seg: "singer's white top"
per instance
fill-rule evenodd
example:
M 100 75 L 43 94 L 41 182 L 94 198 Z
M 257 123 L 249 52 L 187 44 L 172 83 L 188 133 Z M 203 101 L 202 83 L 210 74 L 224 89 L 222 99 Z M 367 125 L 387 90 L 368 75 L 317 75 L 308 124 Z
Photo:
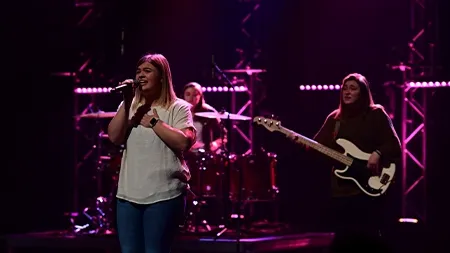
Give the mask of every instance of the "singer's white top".
M 140 204 L 149 204 L 174 198 L 182 194 L 187 186 L 187 181 L 190 177 L 189 171 L 182 157 L 170 149 L 155 133 L 153 129 L 139 125 L 133 128 L 128 138 L 125 151 L 123 153 L 119 178 L 118 187 L 117 198 Z M 190 109 L 190 104 L 181 99 L 177 99 L 168 109 L 158 106 L 152 108 L 147 114 L 149 115 L 153 114 L 153 108 L 157 110 L 160 120 L 173 127 L 179 129 L 183 129 L 189 127 L 195 128 L 193 124 L 192 115 Z M 130 111 L 129 119 L 133 116 Z

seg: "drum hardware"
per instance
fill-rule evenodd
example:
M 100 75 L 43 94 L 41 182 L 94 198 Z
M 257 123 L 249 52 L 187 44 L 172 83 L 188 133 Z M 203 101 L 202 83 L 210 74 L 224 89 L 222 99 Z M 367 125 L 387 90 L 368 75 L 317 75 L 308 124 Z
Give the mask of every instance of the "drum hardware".
M 216 171 L 213 170 L 218 168 L 207 165 L 213 165 L 210 161 L 217 162 L 214 156 L 203 149 L 198 149 L 197 152 L 188 154 L 188 166 L 191 172 L 193 181 L 192 188 L 188 190 L 191 192 L 192 200 L 189 201 L 190 205 L 187 221 L 188 225 L 186 230 L 189 232 L 196 233 L 211 232 L 212 228 L 207 218 L 203 217 L 202 212 L 208 204 L 206 199 L 209 197 L 215 198 L 218 192 L 212 188 L 216 186 L 215 182 L 210 182 L 211 178 L 214 179 L 217 177 Z M 205 181 L 210 184 L 205 186 Z
M 229 231 L 231 227 L 236 228 L 238 225 L 241 231 L 235 232 L 255 233 L 256 229 L 253 228 L 253 223 L 266 224 L 265 227 L 275 227 L 266 231 L 281 228 L 273 222 L 268 222 L 267 219 L 259 220 L 252 220 L 255 206 L 261 207 L 261 203 L 266 203 L 270 205 L 276 199 L 279 192 L 276 182 L 276 173 L 277 155 L 273 153 L 267 152 L 262 148 L 254 152 L 238 156 L 224 149 L 222 153 L 212 155 L 200 150 L 203 155 L 197 158 L 197 164 L 201 163 L 206 168 L 198 172 L 214 171 L 213 167 L 221 164 L 223 169 L 222 188 L 222 196 L 228 195 L 228 197 L 231 208 L 224 211 L 223 224 L 219 225 L 219 230 L 215 235 L 216 239 Z M 229 114 L 225 112 L 217 113 L 198 113 L 197 116 L 209 118 L 217 118 L 226 119 L 224 115 L 229 115 L 235 120 L 246 120 L 245 116 Z M 199 189 L 200 195 L 205 194 L 201 189 L 205 189 L 205 185 L 212 182 L 210 178 L 209 180 L 195 181 L 195 185 L 200 185 L 195 189 Z M 274 206 L 274 222 L 278 222 L 278 212 Z M 205 230 L 205 232 L 212 232 L 216 230 L 210 230 L 211 226 Z M 205 174 L 198 176 L 204 179 Z M 198 232 L 200 231 L 193 229 L 189 231 Z M 227 172 L 229 172 L 229 180 L 227 180 Z M 197 222 L 198 226 L 202 226 L 201 222 Z M 224 119 L 220 122 L 224 125 Z M 198 212 L 192 215 L 198 215 Z M 265 209 L 267 204 L 264 204 Z
M 209 223 L 206 215 L 202 211 L 208 206 L 206 198 L 195 196 L 190 202 L 190 207 L 188 211 L 188 214 L 186 232 L 197 234 L 210 233 L 212 232 L 215 226 Z
M 90 206 L 85 207 L 81 213 L 77 216 L 76 220 L 72 215 L 70 219 L 72 226 L 72 232 L 76 234 L 94 234 L 98 235 L 103 234 L 112 234 L 114 217 L 113 212 L 114 191 L 117 186 L 117 181 L 113 177 L 112 188 L 106 196 L 104 196 L 103 176 L 105 171 L 112 159 L 112 156 L 108 153 L 106 156 L 104 153 L 106 149 L 103 144 L 104 140 L 109 140 L 107 134 L 102 130 L 101 119 L 106 119 L 113 118 L 116 112 L 104 112 L 100 110 L 94 112 L 88 109 L 93 107 L 93 102 L 83 112 L 81 115 L 76 116 L 77 121 L 82 118 L 90 119 L 94 119 L 98 133 L 95 135 L 93 147 L 84 158 L 86 158 L 91 155 L 96 151 L 96 159 L 95 176 L 97 192 L 97 196 L 95 202 Z M 80 222 L 84 223 L 82 226 L 75 223 Z M 77 164 L 77 170 L 81 165 L 82 164 Z M 81 217 L 85 217 L 84 221 Z
M 222 193 L 224 208 L 224 227 L 217 233 L 215 237 L 216 239 L 220 237 L 232 226 L 233 220 L 231 216 L 230 199 L 230 190 L 229 192 L 231 177 L 231 173 L 230 173 L 233 168 L 233 164 L 230 160 L 230 150 L 226 146 L 232 147 L 232 139 L 230 135 L 227 144 L 223 146 L 224 153 L 226 158 L 226 162 L 224 170 L 224 175 L 223 194 Z M 238 184 L 238 203 L 235 235 L 236 239 L 236 252 L 239 253 L 240 251 L 241 225 L 241 209 L 242 195 L 240 190 L 241 188 L 241 181 Z M 219 75 L 225 82 L 229 89 L 234 88 L 234 86 L 227 76 L 224 71 L 221 70 L 215 62 L 213 57 L 212 65 L 213 72 Z M 218 115 L 223 115 L 223 119 L 220 124 L 224 124 L 223 121 L 226 121 L 226 125 L 225 129 L 232 130 L 232 117 L 236 118 L 229 113 L 225 113 L 225 110 L 221 110 L 223 111 Z M 230 108 L 234 108 L 233 107 L 232 91 L 227 93 Z M 242 177 L 242 170 L 237 166 L 237 170 L 240 180 Z M 222 139 L 223 141 L 225 133 L 223 133 Z M 245 120 L 243 119 L 236 119 L 239 120 Z
M 71 218 L 73 232 L 77 234 L 94 234 L 96 235 L 109 234 L 113 233 L 114 229 L 114 209 L 115 191 L 117 187 L 117 181 L 118 177 L 113 175 L 111 178 L 113 182 L 109 191 L 108 196 L 104 196 L 101 193 L 96 199 L 95 204 L 85 207 L 82 212 L 83 217 L 88 218 L 84 225 L 75 224 L 75 220 Z M 112 165 L 105 162 L 99 161 L 97 169 L 97 174 L 102 174 L 107 170 L 106 168 Z M 102 159 L 104 161 L 114 161 L 114 159 L 110 157 L 106 156 L 102 156 L 98 159 Z M 104 175 L 97 175 L 96 180 L 98 182 L 102 180 L 100 177 Z
M 217 113 L 215 112 L 199 112 L 194 114 L 197 116 L 211 119 L 215 119 L 234 120 L 247 121 L 252 119 L 250 117 L 237 114 L 235 114 L 229 113 L 223 110 Z
M 116 112 L 107 112 L 99 111 L 101 112 L 91 113 L 89 113 L 81 114 L 74 117 L 78 118 L 97 119 L 112 119 L 116 114 Z
M 113 220 L 110 218 L 113 212 L 111 202 L 111 198 L 98 197 L 94 206 L 92 207 L 87 207 L 83 209 L 82 214 L 78 213 L 71 213 L 68 215 L 70 219 L 71 225 L 71 233 L 76 234 L 86 234 L 99 235 L 110 234 L 114 233 L 113 224 Z M 82 225 L 78 225 L 81 223 Z
M 243 73 L 249 75 L 263 73 L 267 71 L 264 69 L 253 69 L 247 68 L 245 69 L 235 69 L 223 70 L 223 72 L 228 73 Z

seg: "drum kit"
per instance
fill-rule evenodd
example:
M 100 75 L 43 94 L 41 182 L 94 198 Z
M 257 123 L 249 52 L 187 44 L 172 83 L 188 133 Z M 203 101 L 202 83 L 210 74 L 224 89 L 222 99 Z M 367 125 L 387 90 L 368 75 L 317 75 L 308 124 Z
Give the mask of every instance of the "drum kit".
M 243 229 L 251 229 L 256 220 L 252 219 L 254 215 L 254 204 L 262 202 L 275 202 L 279 191 L 276 182 L 277 155 L 273 153 L 267 152 L 261 149 L 249 154 L 239 154 L 228 151 L 225 146 L 215 151 L 208 151 L 200 148 L 186 153 L 185 157 L 192 176 L 189 184 L 192 194 L 189 195 L 187 219 L 184 228 L 187 233 L 212 234 L 219 236 L 228 231 L 233 231 L 232 226 L 236 227 L 242 225 Z M 227 120 L 236 121 L 249 121 L 250 117 L 224 112 L 198 112 L 196 116 L 212 119 L 217 118 L 221 119 L 221 123 Z

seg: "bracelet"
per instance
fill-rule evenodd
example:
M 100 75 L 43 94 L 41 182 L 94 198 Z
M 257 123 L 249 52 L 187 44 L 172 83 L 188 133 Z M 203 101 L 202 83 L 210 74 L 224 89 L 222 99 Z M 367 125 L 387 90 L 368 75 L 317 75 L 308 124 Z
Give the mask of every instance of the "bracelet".
M 382 155 L 380 151 L 379 150 L 375 150 L 375 151 L 380 157 Z

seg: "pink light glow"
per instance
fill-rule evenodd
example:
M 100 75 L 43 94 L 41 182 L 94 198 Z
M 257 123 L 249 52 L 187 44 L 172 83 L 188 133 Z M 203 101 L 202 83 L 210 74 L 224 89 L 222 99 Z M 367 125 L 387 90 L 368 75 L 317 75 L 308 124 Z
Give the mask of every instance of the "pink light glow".
M 300 85 L 299 88 L 301 91 L 310 90 L 321 90 L 319 91 L 326 90 L 340 90 L 340 86 L 339 84 L 331 85 L 324 84 L 320 84 L 318 85 Z
M 226 86 L 218 86 L 216 87 L 202 87 L 203 92 L 243 92 L 247 91 L 247 88 L 244 86 L 236 86 L 233 88 L 229 88 Z
M 404 223 L 418 223 L 418 219 L 412 218 L 401 218 L 400 217 L 399 222 Z
M 450 82 L 439 82 L 437 81 L 433 82 L 429 81 L 431 82 L 409 82 L 408 85 L 409 87 L 418 88 L 428 88 L 445 87 L 450 87 Z
M 105 93 L 109 93 L 111 89 L 110 87 L 96 87 L 92 88 L 76 88 L 74 91 L 75 93 L 80 94 L 90 94 Z

